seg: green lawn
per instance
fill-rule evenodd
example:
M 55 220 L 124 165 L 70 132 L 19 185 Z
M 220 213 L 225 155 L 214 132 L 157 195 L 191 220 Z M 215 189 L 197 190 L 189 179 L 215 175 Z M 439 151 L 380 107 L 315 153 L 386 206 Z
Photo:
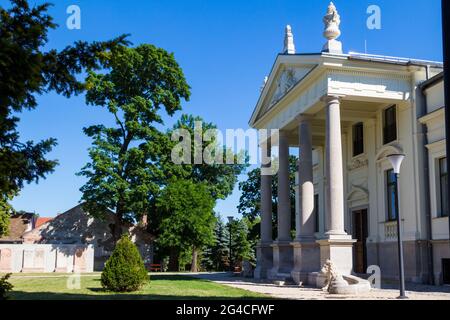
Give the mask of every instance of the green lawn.
M 9 281 L 15 286 L 10 295 L 11 299 L 18 300 L 34 300 L 69 299 L 81 300 L 90 299 L 104 300 L 117 299 L 135 300 L 150 299 L 158 300 L 165 299 L 196 299 L 200 300 L 207 299 L 260 299 L 269 298 L 268 296 L 219 284 L 205 280 L 197 279 L 187 276 L 177 275 L 151 274 L 151 280 L 141 291 L 133 293 L 119 294 L 104 291 L 101 286 L 100 281 L 100 274 L 80 276 L 80 289 L 69 289 L 68 286 L 69 275 L 29 275 L 15 274 Z

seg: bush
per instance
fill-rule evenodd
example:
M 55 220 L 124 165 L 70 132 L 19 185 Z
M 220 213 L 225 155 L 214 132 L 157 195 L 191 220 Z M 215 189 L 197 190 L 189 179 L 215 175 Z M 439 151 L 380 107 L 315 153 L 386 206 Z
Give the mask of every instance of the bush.
M 7 297 L 8 292 L 12 290 L 13 287 L 14 286 L 7 281 L 10 277 L 11 275 L 10 273 L 0 278 L 0 300 L 4 300 L 8 299 L 8 295 Z
M 127 236 L 123 236 L 117 243 L 115 248 L 111 256 L 107 261 L 101 276 L 101 283 L 104 288 L 110 291 L 117 292 L 130 292 L 138 290 L 149 281 L 149 277 L 140 254 L 137 248 Z

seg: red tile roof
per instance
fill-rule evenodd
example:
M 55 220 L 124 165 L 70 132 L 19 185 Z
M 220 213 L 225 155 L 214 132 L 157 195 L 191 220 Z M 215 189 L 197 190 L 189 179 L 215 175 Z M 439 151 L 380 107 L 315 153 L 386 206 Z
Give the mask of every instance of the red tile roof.
M 34 214 L 30 213 L 26 213 L 22 214 L 18 214 L 10 217 L 10 221 L 9 234 L 0 237 L 0 242 L 4 242 L 8 243 L 13 242 L 22 242 L 22 236 L 28 228 L 31 228 L 32 221 Z
M 37 228 L 50 221 L 54 219 L 50 217 L 41 217 L 37 218 L 37 219 L 35 223 L 35 228 Z

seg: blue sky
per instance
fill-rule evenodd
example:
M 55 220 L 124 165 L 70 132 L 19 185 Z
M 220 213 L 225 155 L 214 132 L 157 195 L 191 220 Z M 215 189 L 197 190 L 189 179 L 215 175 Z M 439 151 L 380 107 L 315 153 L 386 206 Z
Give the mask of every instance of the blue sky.
M 130 40 L 136 45 L 142 43 L 151 43 L 174 53 L 183 70 L 192 89 L 191 101 L 183 105 L 183 112 L 202 116 L 206 120 L 217 124 L 220 129 L 248 128 L 248 121 L 259 96 L 259 88 L 264 77 L 269 73 L 276 56 L 282 49 L 285 24 L 290 24 L 293 29 L 297 51 L 304 53 L 319 52 L 324 44 L 322 19 L 329 1 L 325 0 L 253 0 L 241 1 L 233 0 L 221 1 L 209 0 L 173 1 L 155 0 L 142 1 L 132 0 L 56 0 L 51 12 L 60 27 L 50 34 L 50 47 L 61 48 L 77 40 L 106 40 L 124 33 L 131 34 Z M 52 94 L 39 97 L 39 108 L 21 114 L 20 130 L 22 139 L 38 140 L 50 137 L 57 138 L 59 144 L 49 156 L 59 160 L 60 164 L 54 173 L 37 184 L 27 185 L 13 202 L 14 208 L 37 212 L 42 216 L 53 216 L 76 205 L 80 198 L 79 188 L 83 185 L 85 179 L 74 175 L 89 160 L 87 150 L 91 141 L 83 135 L 82 128 L 93 124 L 111 122 L 110 116 L 101 108 L 85 105 L 83 96 L 68 99 Z M 341 18 L 341 39 L 345 52 L 353 51 L 364 52 L 366 40 L 368 53 L 442 61 L 440 0 L 415 1 L 411 0 L 335 0 Z M 67 30 L 66 25 L 66 8 L 73 3 L 81 8 L 82 30 Z M 220 201 L 215 209 L 224 216 L 237 215 L 238 187 L 226 201 Z M 369 5 L 377 5 L 381 8 L 382 30 L 370 30 L 365 26 L 368 15 L 366 11 Z M 181 113 L 177 113 L 172 119 L 166 118 L 166 125 L 171 126 Z M 0 0 L 0 6 L 8 6 L 8 1 Z

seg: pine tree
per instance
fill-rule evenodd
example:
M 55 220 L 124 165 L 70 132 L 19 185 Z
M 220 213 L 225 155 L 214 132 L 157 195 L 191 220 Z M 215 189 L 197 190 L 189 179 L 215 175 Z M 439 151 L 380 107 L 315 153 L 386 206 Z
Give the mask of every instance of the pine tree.
M 243 261 L 247 260 L 251 261 L 254 260 L 254 253 L 252 249 L 251 244 L 248 239 L 249 231 L 247 225 L 243 219 L 239 220 L 234 220 L 231 224 L 231 262 L 233 266 L 238 265 Z M 227 227 L 229 228 L 229 223 Z
M 217 220 L 214 231 L 214 243 L 211 245 L 204 248 L 203 253 L 202 265 L 206 270 L 215 271 L 224 271 L 229 269 L 229 233 L 223 221 L 219 215 L 217 215 Z

